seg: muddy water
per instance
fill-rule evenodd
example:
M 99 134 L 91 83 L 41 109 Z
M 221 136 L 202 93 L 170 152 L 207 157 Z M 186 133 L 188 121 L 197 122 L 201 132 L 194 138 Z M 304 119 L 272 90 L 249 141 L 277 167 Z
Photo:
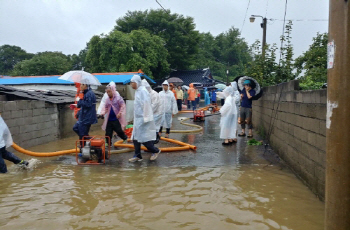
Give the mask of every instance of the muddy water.
M 213 119 L 219 118 L 210 118 L 203 124 L 206 134 L 188 135 L 178 134 L 171 137 L 199 145 L 198 153 L 188 152 L 162 154 L 155 163 L 149 161 L 149 154 L 144 154 L 144 161 L 132 165 L 126 161 L 133 153 L 114 155 L 106 166 L 76 166 L 74 155 L 41 159 L 33 170 L 19 170 L 8 162 L 10 173 L 0 176 L 0 229 L 154 229 L 290 229 L 323 229 L 324 205 L 287 169 L 276 163 L 271 164 L 262 157 L 257 147 L 245 146 L 243 138 L 236 146 L 226 147 L 211 143 L 220 141 L 217 137 L 218 128 L 212 125 Z M 31 148 L 31 150 L 38 151 L 68 149 L 73 147 L 75 138 L 71 138 Z

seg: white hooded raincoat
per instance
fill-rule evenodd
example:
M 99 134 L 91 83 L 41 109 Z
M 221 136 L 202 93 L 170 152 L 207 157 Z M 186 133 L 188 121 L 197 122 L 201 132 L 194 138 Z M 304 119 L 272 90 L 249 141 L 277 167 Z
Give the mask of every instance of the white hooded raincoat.
M 223 92 L 226 98 L 225 101 L 224 105 L 220 110 L 221 115 L 220 126 L 221 127 L 220 136 L 221 139 L 232 139 L 236 138 L 237 122 L 237 113 L 238 113 L 236 105 L 236 101 L 239 100 L 239 96 L 235 95 L 234 96 L 233 87 L 227 87 Z
M 178 113 L 177 105 L 175 97 L 172 91 L 169 90 L 169 85 L 168 81 L 167 80 L 163 82 L 163 86 L 164 84 L 168 85 L 168 90 L 164 92 L 164 88 L 159 94 L 160 104 L 160 109 L 162 117 L 161 124 L 162 127 L 165 128 L 171 128 L 172 124 L 172 115 Z
M 146 87 L 147 90 L 150 94 L 152 106 L 152 108 L 154 119 L 155 124 L 157 132 L 159 131 L 161 124 L 162 118 L 162 114 L 160 110 L 160 102 L 159 95 L 156 91 L 152 90 L 152 89 L 147 80 L 143 79 L 142 81 L 142 85 Z
M 149 93 L 143 85 L 142 87 L 141 79 L 139 75 L 134 75 L 131 80 L 131 82 L 135 82 L 137 84 L 137 88 L 135 93 L 134 106 L 134 121 L 132 137 L 131 139 L 140 142 L 138 143 L 143 143 L 156 140 L 156 129 L 154 121 L 151 102 L 151 98 Z

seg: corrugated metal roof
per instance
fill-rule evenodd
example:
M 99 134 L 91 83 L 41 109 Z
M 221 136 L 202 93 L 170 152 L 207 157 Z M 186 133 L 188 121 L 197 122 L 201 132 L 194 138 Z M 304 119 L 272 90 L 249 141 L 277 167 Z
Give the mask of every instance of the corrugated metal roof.
M 61 76 L 29 76 L 27 77 L 6 77 L 0 78 L 0 85 L 14 85 L 37 84 L 55 84 L 70 85 L 74 83 L 58 79 Z M 151 78 L 146 75 L 142 73 L 129 73 L 121 74 L 105 73 L 103 74 L 93 74 L 100 82 L 102 84 L 107 84 L 112 81 L 113 81 L 118 84 L 126 84 L 130 83 L 130 81 L 133 75 L 138 74 L 142 77 L 146 78 L 148 80 L 152 83 L 155 83 Z
M 0 95 L 11 95 L 15 100 L 20 99 L 27 99 L 44 101 L 56 104 L 67 103 L 73 103 L 75 99 L 76 93 L 75 91 L 64 90 L 48 91 L 42 91 L 38 90 L 32 91 L 20 90 L 12 87 L 1 85 L 0 86 Z M 103 94 L 102 92 L 94 91 L 97 100 L 98 102 L 102 98 Z

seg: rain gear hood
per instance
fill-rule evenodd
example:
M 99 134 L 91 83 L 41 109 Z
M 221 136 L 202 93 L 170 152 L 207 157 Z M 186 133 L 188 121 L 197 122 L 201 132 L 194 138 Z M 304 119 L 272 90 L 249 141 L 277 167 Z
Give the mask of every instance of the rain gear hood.
M 147 80 L 143 79 L 142 81 L 142 85 L 146 87 L 146 88 L 150 94 L 151 99 L 153 116 L 154 116 L 154 120 L 157 132 L 160 128 L 162 119 L 162 114 L 160 108 L 160 102 L 159 95 L 156 91 L 152 90 L 152 89 Z
M 131 82 L 135 82 L 137 84 L 137 88 L 135 92 L 134 107 L 134 123 L 132 137 L 131 139 L 139 142 L 140 143 L 144 143 L 150 141 L 156 141 L 156 128 L 154 120 L 153 115 L 151 104 L 151 99 L 150 95 L 145 86 L 143 86 L 141 82 L 141 78 L 139 75 L 135 75 L 131 78 Z
M 120 118 L 118 118 L 119 121 L 123 130 L 126 126 L 126 108 L 124 100 L 116 90 L 116 84 L 112 84 L 106 87 L 112 90 L 113 96 L 111 99 L 109 97 L 105 102 L 105 106 L 102 111 L 102 114 L 106 114 L 104 115 L 105 117 L 104 122 L 101 129 L 105 130 L 108 122 L 111 109 L 113 109 L 113 110 L 116 115 L 120 114 Z
M 206 106 L 210 104 L 210 99 L 209 94 L 206 88 L 204 90 L 204 94 L 205 104 Z
M 221 108 L 220 111 L 221 115 L 220 126 L 221 127 L 220 134 L 220 138 L 223 139 L 235 139 L 236 137 L 237 123 L 237 113 L 238 113 L 236 105 L 236 100 L 239 100 L 239 97 L 233 96 L 234 91 L 232 87 L 226 87 L 223 92 L 224 95 L 226 99 L 224 104 Z
M 240 94 L 238 89 L 238 85 L 237 82 L 233 81 L 235 82 L 231 82 L 231 86 L 233 90 L 232 96 L 233 96 L 237 98 L 236 103 L 237 111 L 239 111 L 240 101 Z
M 196 97 L 196 89 L 195 91 L 194 86 L 192 82 L 191 84 L 189 84 L 190 89 L 189 87 L 188 92 L 188 100 L 190 101 L 194 101 Z
M 102 98 L 99 106 L 97 112 L 97 114 L 102 115 L 105 113 L 101 113 L 104 111 L 106 100 L 107 102 L 108 96 L 106 92 L 105 92 Z M 112 80 L 107 86 L 106 88 L 112 86 L 114 86 L 116 89 L 116 85 Z
M 160 109 L 162 116 L 161 126 L 165 128 L 171 128 L 172 124 L 172 115 L 177 114 L 178 112 L 178 110 L 176 100 L 174 95 L 172 91 L 168 88 L 169 89 L 165 91 L 164 89 L 159 93 L 160 105 Z M 167 80 L 163 82 L 163 85 L 169 85 L 168 81 Z

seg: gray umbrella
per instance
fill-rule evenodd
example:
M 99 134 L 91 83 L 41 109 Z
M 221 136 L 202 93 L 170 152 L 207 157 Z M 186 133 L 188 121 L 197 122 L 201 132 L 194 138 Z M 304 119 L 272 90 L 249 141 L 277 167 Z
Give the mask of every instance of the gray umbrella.
M 180 78 L 174 77 L 172 77 L 166 80 L 170 83 L 172 83 L 176 85 L 182 85 L 183 84 L 183 80 L 180 79 Z
M 253 83 L 251 84 L 253 89 L 255 90 L 257 96 L 260 93 L 261 89 L 260 85 L 259 84 L 254 78 L 247 76 L 243 76 L 239 78 L 238 77 L 237 82 L 238 86 L 240 91 L 244 89 L 243 83 L 245 80 L 249 80 Z

